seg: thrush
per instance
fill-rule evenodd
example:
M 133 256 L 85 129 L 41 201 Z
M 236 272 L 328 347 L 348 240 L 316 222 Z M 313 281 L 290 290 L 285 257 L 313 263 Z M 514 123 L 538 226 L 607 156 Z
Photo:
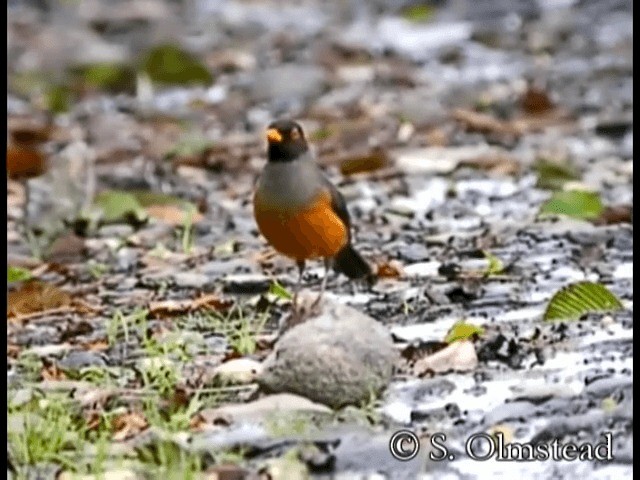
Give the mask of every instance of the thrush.
M 294 260 L 298 268 L 298 280 L 295 286 L 293 301 L 294 311 L 297 306 L 297 299 L 307 260 L 324 259 L 325 273 L 319 294 L 312 306 L 316 305 L 322 298 L 331 269 L 344 274 L 351 279 L 365 279 L 370 283 L 375 279 L 371 267 L 353 247 L 350 216 L 343 196 L 324 174 L 317 164 L 306 140 L 303 130 L 299 124 L 290 120 L 279 120 L 270 124 L 266 133 L 268 143 L 267 162 L 258 181 L 253 200 L 254 214 L 259 230 L 273 248 L 280 253 Z

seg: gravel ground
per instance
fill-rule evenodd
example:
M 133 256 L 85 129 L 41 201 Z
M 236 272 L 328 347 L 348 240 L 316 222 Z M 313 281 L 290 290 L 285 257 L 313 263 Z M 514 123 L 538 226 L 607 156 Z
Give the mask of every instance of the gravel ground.
M 482 478 L 504 474 L 524 478 L 632 478 L 633 243 L 632 210 L 632 4 L 619 1 L 434 1 L 423 4 L 398 0 L 277 2 L 257 1 L 180 2 L 153 0 L 124 6 L 95 0 L 82 2 L 14 1 L 8 3 L 8 161 L 23 147 L 47 160 L 41 175 L 28 180 L 28 211 L 24 219 L 25 182 L 8 180 L 8 261 L 64 293 L 30 293 L 22 304 L 9 298 L 8 329 L 9 472 L 17 478 L 53 478 L 62 471 L 96 472 L 78 465 L 96 465 L 96 439 L 75 450 L 62 441 L 58 457 L 16 454 L 15 440 L 48 433 L 24 426 L 24 416 L 33 415 L 70 434 L 77 430 L 44 413 L 57 400 L 97 432 L 110 421 L 107 471 L 125 470 L 112 478 L 145 478 L 167 474 L 160 458 L 167 444 L 201 462 L 202 478 Z M 253 417 L 260 394 L 253 375 L 270 352 L 290 303 L 268 291 L 273 280 L 290 289 L 297 275 L 290 261 L 273 254 L 257 231 L 252 215 L 251 190 L 264 162 L 264 126 L 279 116 L 299 118 L 326 173 L 342 190 L 353 218 L 355 245 L 384 275 L 371 290 L 331 276 L 328 301 L 347 304 L 385 326 L 403 358 L 384 392 L 367 404 L 328 413 L 325 406 L 286 399 L 289 410 L 314 412 L 300 431 L 292 413 L 279 429 Z M 110 92 L 73 77 L 74 68 L 98 63 L 135 65 L 144 50 L 170 42 L 192 53 L 212 76 L 201 85 L 161 85 L 142 75 Z M 476 461 L 465 452 L 467 441 L 479 432 L 500 432 L 512 442 L 600 443 L 610 431 L 613 461 Z M 557 290 L 578 281 L 600 282 L 619 298 L 624 309 L 609 313 L 592 313 L 570 322 L 543 322 L 544 311 Z M 109 222 L 89 208 L 96 194 L 109 190 L 151 190 L 187 200 L 199 209 L 193 216 L 168 207 L 129 212 Z M 485 329 L 471 344 L 476 357 L 471 368 L 450 368 L 433 375 L 417 375 L 414 362 L 437 350 L 454 323 L 462 319 Z M 597 192 L 608 210 L 594 221 L 539 216 L 540 207 L 553 193 L 547 181 L 558 180 Z M 401 428 L 416 433 L 423 443 L 416 459 L 402 463 L 389 454 L 389 438 Z M 238 358 L 255 362 L 240 368 L 250 378 L 238 387 L 215 382 L 216 368 Z M 437 432 L 444 434 L 451 461 L 429 459 Z M 323 270 L 319 261 L 306 270 L 305 287 L 317 290 Z M 69 97 L 69 109 L 52 115 L 42 113 L 56 96 Z M 562 174 L 541 174 L 540 159 L 563 165 Z M 186 424 L 175 421 L 174 403 L 187 408 Z M 222 414 L 218 407 L 247 403 L 251 415 L 232 409 Z M 156 403 L 161 419 L 152 420 L 147 398 Z M 30 240 L 23 234 L 25 221 L 34 232 Z M 155 461 L 139 453 L 153 447 Z M 8 291 L 19 292 L 25 282 L 15 282 Z M 192 403 L 194 391 L 201 391 L 202 403 Z M 226 475 L 223 464 L 240 464 Z

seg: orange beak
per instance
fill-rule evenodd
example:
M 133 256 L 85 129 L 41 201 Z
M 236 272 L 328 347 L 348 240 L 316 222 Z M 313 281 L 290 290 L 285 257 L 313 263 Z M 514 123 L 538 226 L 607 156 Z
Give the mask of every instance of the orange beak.
M 277 143 L 282 141 L 282 135 L 276 129 L 272 128 L 267 130 L 266 135 L 269 142 L 272 142 Z

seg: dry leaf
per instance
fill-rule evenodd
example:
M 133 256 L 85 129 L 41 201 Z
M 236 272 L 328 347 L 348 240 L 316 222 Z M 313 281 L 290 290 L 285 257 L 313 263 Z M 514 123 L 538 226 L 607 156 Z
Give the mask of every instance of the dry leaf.
M 145 208 L 146 211 L 149 216 L 161 222 L 176 226 L 182 226 L 187 222 L 189 214 L 182 206 L 168 204 L 166 205 L 151 205 Z M 191 223 L 194 224 L 199 222 L 203 219 L 203 215 L 197 211 L 193 211 L 191 214 Z
M 86 343 L 83 343 L 82 346 L 85 350 L 98 352 L 107 350 L 110 346 L 107 340 L 102 339 Z
M 449 144 L 449 135 L 446 131 L 439 127 L 435 127 L 428 130 L 425 134 L 425 138 L 428 146 L 435 146 L 444 147 Z
M 26 282 L 16 291 L 9 292 L 7 300 L 8 304 L 7 314 L 9 318 L 27 314 L 54 309 L 71 305 L 72 299 L 70 294 L 61 290 L 57 287 L 53 285 L 34 280 Z
M 508 175 L 513 175 L 520 172 L 521 166 L 519 162 L 513 157 L 506 155 L 499 155 L 483 156 L 462 160 L 458 166 L 465 166 L 482 170 L 495 174 Z
M 148 427 L 148 423 L 142 413 L 136 412 L 129 412 L 120 415 L 113 420 L 112 427 L 114 433 L 112 439 L 115 441 L 123 441 L 136 435 Z
M 96 410 L 88 410 L 83 413 L 83 417 L 85 421 L 86 428 L 91 431 L 94 431 L 98 429 L 101 423 L 101 416 L 100 411 Z
M 455 109 L 452 113 L 453 118 L 464 125 L 468 130 L 483 133 L 495 133 L 503 135 L 516 136 L 520 136 L 524 131 L 521 126 L 512 122 L 499 120 L 487 114 L 476 112 L 471 110 L 461 109 Z
M 211 467 L 204 472 L 203 480 L 243 480 L 247 479 L 248 471 L 235 464 L 219 464 Z
M 12 358 L 17 358 L 21 351 L 22 346 L 13 344 L 7 344 L 7 357 Z
M 83 407 L 91 407 L 95 408 L 104 406 L 118 391 L 114 388 L 105 388 L 92 387 L 75 392 L 74 399 Z
M 153 302 L 149 303 L 149 312 L 152 316 L 161 317 L 173 316 L 195 311 L 200 310 L 214 310 L 218 311 L 227 309 L 233 304 L 233 300 L 224 300 L 214 294 L 207 294 L 195 299 L 177 300 L 172 300 Z
M 36 150 L 29 147 L 23 146 L 9 145 L 7 149 L 6 165 L 9 178 L 17 180 L 30 178 L 40 176 L 45 170 L 45 159 L 43 155 Z
M 54 127 L 50 124 L 42 119 L 18 117 L 12 117 L 8 119 L 7 126 L 12 140 L 15 142 L 24 146 L 41 144 L 49 140 L 54 132 Z
M 593 221 L 594 225 L 612 225 L 622 223 L 632 223 L 632 205 L 617 205 L 615 206 L 605 207 L 604 211 L 600 215 L 600 216 Z
M 378 147 L 377 147 L 366 153 L 359 155 L 351 155 L 345 158 L 339 160 L 341 173 L 344 175 L 351 175 L 364 172 L 371 172 L 385 167 L 390 164 L 390 160 L 386 151 Z
M 473 370 L 478 365 L 478 360 L 473 342 L 466 340 L 454 342 L 445 348 L 416 362 L 414 366 L 414 373 L 420 377 L 428 373 L 436 374 L 451 371 L 455 371 L 464 372 Z
M 403 273 L 401 264 L 398 262 L 394 260 L 377 265 L 377 273 L 377 278 L 397 278 L 401 277 Z
M 540 114 L 545 113 L 553 109 L 554 105 L 546 92 L 542 90 L 531 87 L 524 93 L 520 99 L 521 108 L 527 113 L 532 114 Z
M 41 379 L 44 381 L 58 381 L 65 380 L 68 378 L 61 369 L 53 362 L 49 362 L 45 359 L 43 359 L 43 367 L 41 371 Z

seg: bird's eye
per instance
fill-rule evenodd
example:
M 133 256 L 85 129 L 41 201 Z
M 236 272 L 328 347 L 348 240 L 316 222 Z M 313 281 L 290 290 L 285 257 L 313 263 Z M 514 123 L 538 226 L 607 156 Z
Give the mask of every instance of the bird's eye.
M 296 140 L 300 138 L 300 133 L 298 129 L 299 128 L 294 128 L 291 132 L 291 138 L 292 140 Z

